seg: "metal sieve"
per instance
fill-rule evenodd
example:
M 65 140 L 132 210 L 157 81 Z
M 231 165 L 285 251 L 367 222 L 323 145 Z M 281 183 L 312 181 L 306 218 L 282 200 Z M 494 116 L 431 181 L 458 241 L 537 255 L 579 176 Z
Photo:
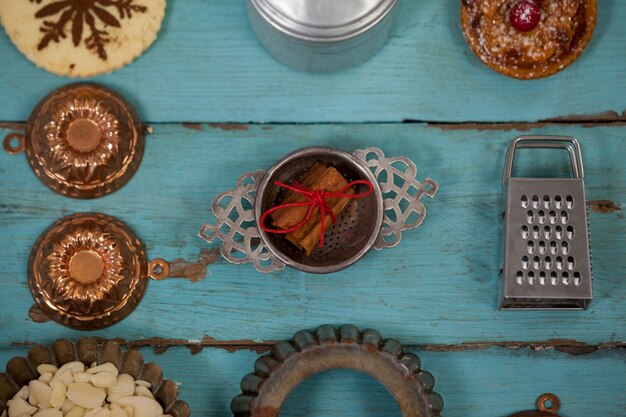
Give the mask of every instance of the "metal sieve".
M 279 204 L 287 194 L 286 190 L 276 187 L 275 181 L 289 183 L 304 176 L 308 168 L 317 163 L 335 167 L 348 182 L 359 180 L 369 180 L 374 185 L 374 192 L 367 197 L 350 200 L 335 222 L 325 232 L 323 247 L 316 247 L 311 254 L 307 255 L 297 249 L 281 235 L 269 233 L 260 228 L 260 235 L 270 251 L 287 265 L 306 272 L 319 273 L 327 273 L 339 271 L 351 265 L 361 258 L 372 248 L 379 234 L 383 218 L 383 200 L 380 187 L 370 170 L 359 160 L 348 153 L 338 149 L 325 147 L 306 147 L 289 154 L 279 161 L 267 171 L 257 190 L 255 202 L 255 219 L 258 225 L 263 212 Z M 360 185 L 354 189 L 357 194 L 366 191 L 366 186 Z

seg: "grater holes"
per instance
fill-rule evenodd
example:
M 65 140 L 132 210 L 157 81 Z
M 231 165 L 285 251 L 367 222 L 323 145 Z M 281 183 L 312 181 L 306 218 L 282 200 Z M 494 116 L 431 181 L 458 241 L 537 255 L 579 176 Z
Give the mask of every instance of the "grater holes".
M 555 259 L 555 263 L 556 267 L 558 270 L 562 270 L 563 268 L 563 259 L 561 256 L 557 256 Z
M 545 226 L 544 229 L 544 236 L 546 239 L 550 239 L 552 232 L 550 226 Z
M 529 260 L 528 256 L 523 256 L 521 260 L 521 265 L 524 270 L 528 269 L 529 265 Z
M 547 281 L 546 271 L 540 271 L 539 274 L 539 284 L 543 286 L 546 285 Z
M 533 195 L 532 198 L 532 206 L 534 209 L 538 209 L 540 204 L 539 201 L 539 197 L 537 195 Z
M 556 255 L 558 251 L 558 249 L 556 241 L 551 241 L 550 244 L 550 253 L 554 255 Z
M 556 226 L 555 229 L 555 237 L 560 240 L 561 239 L 563 238 L 563 230 L 561 226 Z
M 566 234 L 568 239 L 572 240 L 574 236 L 574 227 L 570 225 L 571 226 L 568 226 L 566 230 Z
M 529 230 L 528 226 L 524 225 L 523 225 L 521 229 L 521 235 L 523 239 L 527 239 L 529 235 Z
M 561 244 L 561 252 L 565 255 L 567 255 L 568 254 L 570 249 L 569 245 L 567 241 L 562 241 Z
M 568 220 L 569 220 L 569 216 L 567 211 L 563 210 L 562 212 L 561 210 L 560 217 L 561 223 L 566 224 L 567 224 Z
M 527 244 L 527 251 L 529 254 L 533 254 L 535 250 L 535 246 L 533 241 L 529 241 Z
M 572 209 L 574 205 L 574 200 L 572 196 L 570 195 L 568 195 L 565 200 L 565 204 L 567 209 Z
M 558 283 L 558 275 L 556 271 L 551 271 L 550 276 L 550 281 L 551 285 L 556 286 Z
M 575 262 L 574 257 L 570 256 L 567 259 L 567 267 L 569 270 L 573 270 L 575 266 Z
M 524 282 L 524 275 L 522 271 L 518 271 L 516 275 L 516 282 L 520 285 L 522 285 Z
M 552 267 L 552 259 L 550 256 L 546 256 L 544 259 L 544 265 L 546 270 L 550 270 Z
M 560 195 L 556 195 L 554 199 L 555 203 L 555 207 L 558 209 L 560 209 L 563 205 L 563 201 L 561 196 Z
M 527 196 L 522 194 L 520 203 L 523 209 L 524 208 L 528 208 L 529 204 L 529 201 Z
M 526 219 L 528 224 L 532 224 L 534 221 L 534 214 L 532 210 L 528 210 L 526 214 Z
M 539 256 L 534 256 L 533 259 L 533 267 L 536 271 L 537 270 L 541 267 L 541 261 Z
M 552 225 L 553 224 L 557 223 L 557 219 L 558 220 L 556 211 L 552 210 L 549 213 L 549 221 Z
M 535 275 L 533 271 L 529 271 L 527 277 L 527 281 L 529 285 L 534 285 L 535 281 Z
M 538 239 L 540 234 L 540 231 L 539 226 L 535 225 L 532 229 L 532 235 L 534 239 Z
M 546 221 L 546 215 L 544 211 L 543 210 L 539 210 L 537 214 L 539 223 L 542 224 L 544 224 Z
M 549 209 L 551 205 L 551 200 L 549 196 L 548 195 L 544 195 L 543 200 L 543 204 L 544 208 Z
M 546 245 L 545 241 L 540 241 L 538 244 L 538 249 L 540 254 L 542 254 L 542 255 L 546 253 Z
M 569 285 L 570 283 L 570 277 L 568 272 L 566 271 L 565 270 L 562 274 L 562 283 L 565 285 Z
M 580 286 L 582 282 L 581 275 L 577 270 L 573 275 L 573 284 L 576 286 Z

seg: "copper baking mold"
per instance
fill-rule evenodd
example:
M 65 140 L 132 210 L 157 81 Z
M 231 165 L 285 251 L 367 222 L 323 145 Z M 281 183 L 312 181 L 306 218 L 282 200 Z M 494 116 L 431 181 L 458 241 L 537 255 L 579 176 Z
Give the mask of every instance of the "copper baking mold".
M 509 417 L 559 417 L 556 413 L 560 407 L 560 402 L 557 396 L 551 393 L 546 393 L 539 396 L 536 401 L 537 410 L 520 412 L 512 415 Z
M 148 260 L 143 243 L 130 228 L 117 219 L 103 214 L 93 213 L 80 213 L 65 217 L 57 221 L 40 236 L 32 249 L 28 264 L 28 279 L 30 290 L 37 304 L 45 314 L 58 323 L 73 328 L 83 330 L 94 330 L 110 326 L 127 317 L 137 306 L 145 293 L 149 278 L 160 280 L 169 275 L 169 264 L 162 259 Z
M 36 370 L 38 365 L 47 363 L 59 366 L 72 361 L 80 361 L 88 366 L 95 362 L 100 365 L 109 362 L 115 365 L 121 373 L 130 374 L 133 378 L 147 381 L 151 383 L 151 391 L 166 413 L 174 417 L 189 417 L 190 413 L 189 406 L 185 402 L 178 399 L 178 387 L 176 383 L 163 377 L 163 370 L 156 363 L 145 363 L 140 351 L 132 349 L 124 351 L 116 341 L 104 341 L 91 338 L 84 338 L 75 343 L 65 339 L 56 340 L 50 348 L 41 345 L 37 345 L 31 348 L 26 357 L 13 357 L 7 364 L 5 373 L 0 373 L 0 414 L 7 409 L 7 403 L 18 391 L 23 386 L 28 385 L 30 381 L 37 379 L 39 375 Z
M 337 329 L 329 325 L 323 325 L 313 331 L 304 330 L 295 334 L 291 340 L 279 342 L 272 348 L 271 352 L 258 358 L 254 367 L 256 371 L 245 376 L 241 382 L 242 393 L 232 400 L 231 411 L 235 417 L 277 417 L 285 400 L 297 385 L 312 375 L 334 369 L 352 369 L 369 375 L 377 380 L 388 389 L 397 402 L 403 417 L 438 417 L 443 407 L 443 398 L 433 390 L 435 381 L 430 373 L 421 369 L 421 362 L 417 355 L 404 351 L 401 343 L 393 339 L 383 339 L 379 333 L 373 330 L 359 331 L 355 326 L 345 325 Z
M 137 171 L 143 155 L 145 142 L 141 122 L 134 108 L 122 96 L 107 88 L 93 84 L 71 84 L 53 91 L 36 106 L 29 117 L 24 134 L 14 132 L 6 136 L 3 144 L 6 151 L 14 155 L 24 150 L 31 168 L 40 181 L 56 192 L 69 197 L 85 199 L 100 197 L 113 192 L 125 185 Z

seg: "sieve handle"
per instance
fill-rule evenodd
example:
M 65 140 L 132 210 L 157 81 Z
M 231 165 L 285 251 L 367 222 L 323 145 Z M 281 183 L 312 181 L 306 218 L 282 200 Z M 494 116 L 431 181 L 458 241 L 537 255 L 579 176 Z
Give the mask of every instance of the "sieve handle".
M 506 184 L 511 177 L 513 168 L 516 150 L 522 148 L 535 148 L 558 149 L 563 149 L 568 151 L 570 158 L 573 176 L 575 179 L 584 179 L 584 174 L 581 150 L 578 140 L 576 138 L 567 136 L 535 135 L 528 135 L 526 136 L 518 136 L 512 141 L 507 152 L 502 179 L 502 187 Z

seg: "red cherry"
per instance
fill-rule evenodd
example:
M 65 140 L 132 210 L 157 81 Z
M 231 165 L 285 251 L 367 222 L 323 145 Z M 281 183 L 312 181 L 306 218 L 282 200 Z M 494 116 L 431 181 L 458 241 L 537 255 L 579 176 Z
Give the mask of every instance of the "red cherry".
M 512 24 L 515 29 L 521 32 L 526 32 L 532 30 L 538 25 L 541 16 L 539 8 L 535 2 L 526 0 L 522 0 L 515 4 L 511 10 L 509 16 L 510 23 Z

